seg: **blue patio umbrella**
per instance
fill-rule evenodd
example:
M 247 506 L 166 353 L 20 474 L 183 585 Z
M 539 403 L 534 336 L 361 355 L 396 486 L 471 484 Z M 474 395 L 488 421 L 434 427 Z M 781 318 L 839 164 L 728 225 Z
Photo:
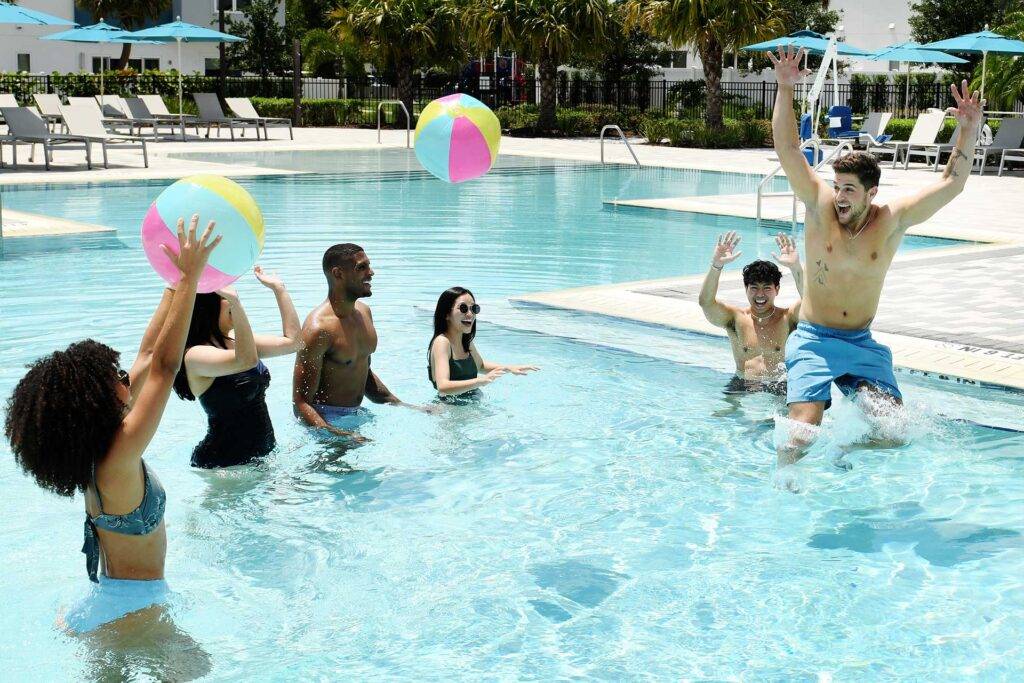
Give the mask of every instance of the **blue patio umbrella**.
M 829 40 L 826 36 L 809 30 L 800 30 L 785 36 L 739 48 L 743 51 L 773 51 L 780 47 L 793 47 L 805 49 L 808 54 L 823 55 L 828 46 Z M 842 42 L 837 42 L 837 53 L 841 56 L 866 57 L 872 54 L 871 52 Z
M 102 20 L 97 23 L 89 26 L 79 27 L 42 37 L 43 40 L 55 40 L 67 42 L 102 44 L 112 44 L 155 42 L 137 38 L 130 32 L 106 23 Z M 104 93 L 104 70 L 101 57 L 100 82 L 101 98 Z
M 926 44 L 922 48 L 964 54 L 983 54 L 983 67 L 981 91 L 982 98 L 984 97 L 985 81 L 987 66 L 987 56 L 989 52 L 1010 55 L 1024 55 L 1024 41 L 1011 38 L 989 31 L 986 25 L 986 30 Z
M 136 38 L 161 42 L 176 42 L 178 49 L 178 100 L 179 116 L 181 115 L 183 103 L 182 87 L 181 46 L 182 42 L 244 42 L 242 38 L 184 22 L 179 17 L 176 21 L 150 28 L 137 31 L 133 33 Z
M 909 109 L 910 71 L 910 63 L 965 63 L 967 61 L 941 51 L 928 49 L 911 41 L 883 48 L 867 58 L 876 61 L 894 61 L 907 63 L 907 80 L 905 98 L 905 109 Z
M 75 26 L 74 22 L 56 16 L 33 10 L 7 2 L 0 2 L 0 24 L 16 24 L 46 26 Z M 0 257 L 4 255 L 2 222 L 2 194 L 0 194 Z

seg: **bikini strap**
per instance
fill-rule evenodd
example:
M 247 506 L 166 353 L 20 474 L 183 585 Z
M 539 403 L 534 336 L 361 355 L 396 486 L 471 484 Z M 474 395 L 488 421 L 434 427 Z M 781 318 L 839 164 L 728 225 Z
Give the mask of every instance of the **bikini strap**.
M 99 508 L 99 514 L 103 515 L 105 514 L 102 503 L 102 498 L 96 477 L 96 466 L 95 461 L 92 465 L 92 482 L 96 496 Z

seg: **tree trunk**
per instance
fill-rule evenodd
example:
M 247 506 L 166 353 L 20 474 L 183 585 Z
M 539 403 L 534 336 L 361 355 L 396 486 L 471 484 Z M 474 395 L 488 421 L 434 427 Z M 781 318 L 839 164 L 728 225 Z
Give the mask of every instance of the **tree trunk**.
M 132 44 L 130 43 L 122 43 L 121 55 L 116 68 L 122 70 L 127 68 L 130 56 Z M 101 60 L 101 69 L 102 67 L 102 58 Z
M 408 111 L 409 116 L 413 117 L 413 61 L 409 55 L 403 55 L 397 62 L 396 67 L 398 99 L 403 102 Z M 395 122 L 405 126 L 404 115 L 400 113 L 396 113 Z
M 723 125 L 723 95 L 721 85 L 723 51 L 721 46 L 716 40 L 710 40 L 699 53 L 702 61 L 706 88 L 707 103 L 705 121 L 709 129 L 721 129 Z
M 538 72 L 540 80 L 540 95 L 538 129 L 545 132 L 554 130 L 556 121 L 556 98 L 557 64 L 550 56 L 544 54 L 538 64 Z

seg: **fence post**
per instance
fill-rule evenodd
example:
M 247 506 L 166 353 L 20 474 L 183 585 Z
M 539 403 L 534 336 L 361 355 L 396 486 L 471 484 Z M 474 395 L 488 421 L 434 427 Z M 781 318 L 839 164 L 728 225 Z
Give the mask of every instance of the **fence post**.
M 301 118 L 302 76 L 302 57 L 301 53 L 300 40 L 296 38 L 293 41 L 293 117 L 294 125 L 298 127 L 302 126 Z

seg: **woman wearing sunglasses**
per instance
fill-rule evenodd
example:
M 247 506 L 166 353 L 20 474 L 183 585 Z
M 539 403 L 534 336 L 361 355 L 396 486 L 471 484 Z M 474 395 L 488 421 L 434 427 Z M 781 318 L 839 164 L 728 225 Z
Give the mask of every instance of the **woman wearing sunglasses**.
M 198 216 L 193 216 L 187 234 L 182 219 L 177 222 L 178 254 L 162 244 L 165 253 L 182 273 L 174 290 L 167 289 L 144 334 L 137 356 L 129 372 L 120 368 L 118 351 L 88 338 L 33 362 L 8 401 L 5 430 L 17 462 L 43 488 L 69 498 L 82 491 L 85 499 L 84 545 L 87 573 L 94 584 L 91 594 L 64 617 L 64 626 L 78 634 L 165 600 L 169 589 L 163 579 L 167 541 L 164 520 L 166 494 L 142 456 L 159 426 L 182 356 L 200 275 L 220 236 L 211 241 L 212 221 L 199 239 L 196 235 Z
M 527 365 L 503 365 L 484 360 L 474 344 L 480 307 L 476 302 L 472 292 L 462 287 L 452 287 L 441 294 L 435 308 L 433 337 L 429 346 L 428 377 L 441 396 L 456 396 L 478 389 L 507 373 L 522 375 L 539 368 Z

